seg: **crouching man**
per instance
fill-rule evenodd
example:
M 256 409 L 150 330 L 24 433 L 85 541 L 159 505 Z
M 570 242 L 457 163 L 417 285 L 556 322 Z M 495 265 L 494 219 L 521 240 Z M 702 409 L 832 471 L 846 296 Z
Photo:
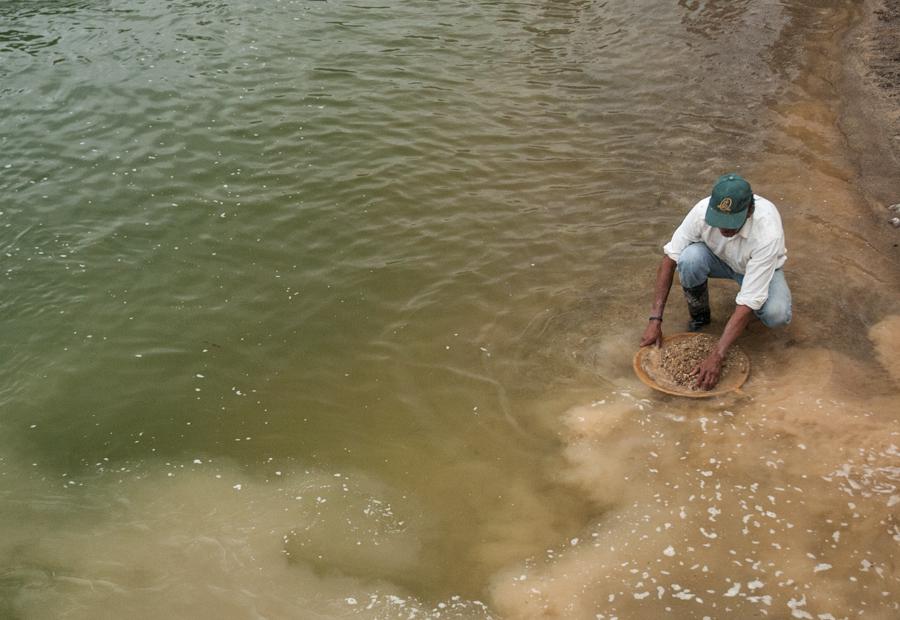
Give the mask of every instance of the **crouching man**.
M 787 325 L 791 319 L 791 295 L 782 270 L 786 257 L 783 227 L 778 211 L 773 203 L 753 193 L 749 183 L 735 173 L 722 175 L 716 182 L 710 196 L 701 200 L 692 208 L 663 249 L 665 254 L 657 270 L 654 301 L 640 345 L 661 344 L 663 314 L 676 268 L 687 303 L 690 316 L 689 330 L 696 331 L 711 322 L 707 281 L 711 278 L 730 278 L 740 285 L 735 308 L 712 352 L 695 370 L 698 387 L 709 390 L 716 385 L 727 350 L 755 316 L 767 327 L 773 328 Z

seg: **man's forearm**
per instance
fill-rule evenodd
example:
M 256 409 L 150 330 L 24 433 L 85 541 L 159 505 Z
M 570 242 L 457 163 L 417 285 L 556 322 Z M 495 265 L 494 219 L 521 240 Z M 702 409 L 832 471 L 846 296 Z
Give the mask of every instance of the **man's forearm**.
M 722 334 L 716 346 L 716 351 L 723 360 L 728 349 L 741 334 L 749 323 L 753 316 L 753 310 L 747 306 L 743 305 L 737 305 L 733 313 L 729 319 Z
M 649 319 L 640 342 L 640 346 L 646 346 L 651 344 L 662 345 L 662 318 L 667 299 L 673 280 L 676 263 L 667 256 L 664 256 L 658 267 L 654 293 L 654 301 L 650 313 Z
M 677 263 L 667 256 L 664 256 L 658 268 L 655 289 L 654 301 L 651 310 L 651 316 L 662 316 L 674 277 L 674 273 Z

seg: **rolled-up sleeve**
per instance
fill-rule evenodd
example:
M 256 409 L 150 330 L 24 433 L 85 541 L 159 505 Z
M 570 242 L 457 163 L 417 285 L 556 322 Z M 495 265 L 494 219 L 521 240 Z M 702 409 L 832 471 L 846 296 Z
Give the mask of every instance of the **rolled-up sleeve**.
M 681 252 L 689 245 L 701 240 L 701 233 L 703 220 L 708 202 L 707 197 L 696 204 L 687 215 L 679 226 L 675 231 L 671 239 L 663 248 L 664 253 L 670 258 L 677 263 Z
M 768 298 L 769 288 L 772 278 L 777 266 L 780 245 L 776 240 L 754 251 L 747 265 L 740 290 L 735 300 L 737 304 L 746 306 L 754 310 L 758 310 L 764 305 Z

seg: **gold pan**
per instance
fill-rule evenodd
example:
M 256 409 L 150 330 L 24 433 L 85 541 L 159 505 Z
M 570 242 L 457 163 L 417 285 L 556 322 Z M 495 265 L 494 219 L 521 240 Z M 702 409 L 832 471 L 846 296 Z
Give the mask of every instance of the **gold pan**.
M 683 332 L 664 337 L 662 347 L 657 347 L 652 345 L 640 348 L 634 356 L 633 365 L 635 372 L 640 380 L 653 389 L 672 395 L 693 398 L 707 398 L 738 390 L 748 378 L 750 370 L 750 362 L 746 353 L 734 344 L 729 351 L 730 361 L 723 371 L 717 384 L 710 390 L 694 390 L 683 386 L 674 381 L 662 367 L 662 354 L 667 346 L 689 339 L 711 339 L 715 342 L 715 338 L 706 334 Z

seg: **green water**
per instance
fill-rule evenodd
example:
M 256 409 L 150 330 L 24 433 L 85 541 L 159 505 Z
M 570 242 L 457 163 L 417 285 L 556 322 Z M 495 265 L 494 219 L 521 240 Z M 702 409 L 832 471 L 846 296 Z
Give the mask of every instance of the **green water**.
M 0 429 L 4 541 L 0 546 L 0 613 L 12 618 L 187 617 L 331 617 L 401 613 L 490 616 L 495 575 L 578 535 L 602 510 L 554 474 L 560 456 L 559 417 L 569 408 L 637 389 L 629 369 L 661 241 L 717 175 L 762 153 L 761 123 L 799 70 L 784 53 L 806 8 L 803 3 L 511 2 L 199 2 L 120 0 L 111 2 L 3 2 L 0 6 L 0 242 L 2 249 Z M 745 73 L 737 82 L 727 72 L 738 63 Z
M 249 462 L 275 455 L 343 462 L 345 443 L 353 445 L 363 466 L 382 441 L 418 442 L 426 453 L 451 428 L 504 420 L 513 405 L 500 389 L 539 388 L 524 374 L 545 374 L 545 362 L 528 361 L 536 349 L 562 366 L 573 366 L 535 328 L 587 296 L 595 296 L 594 329 L 614 329 L 608 315 L 628 311 L 634 291 L 617 290 L 621 275 L 647 265 L 658 238 L 684 208 L 671 198 L 705 174 L 695 164 L 719 122 L 737 124 L 736 118 L 716 118 L 689 88 L 673 101 L 669 87 L 690 79 L 693 39 L 671 15 L 646 15 L 640 28 L 625 25 L 649 11 L 578 4 L 398 5 L 280 2 L 264 11 L 244 3 L 127 2 L 111 5 L 6 3 L 3 18 L 12 25 L 3 49 L 4 312 L 8 370 L 4 388 L 12 431 L 45 466 L 70 467 L 104 456 L 133 460 L 148 457 L 149 441 L 136 448 L 129 437 L 137 430 L 154 437 L 157 456 L 203 450 Z M 236 435 L 270 434 L 265 444 L 232 446 Z M 20 431 L 28 423 L 41 422 L 41 434 Z M 646 30 L 668 34 L 668 41 L 653 41 Z M 478 404 L 482 422 L 470 418 Z

